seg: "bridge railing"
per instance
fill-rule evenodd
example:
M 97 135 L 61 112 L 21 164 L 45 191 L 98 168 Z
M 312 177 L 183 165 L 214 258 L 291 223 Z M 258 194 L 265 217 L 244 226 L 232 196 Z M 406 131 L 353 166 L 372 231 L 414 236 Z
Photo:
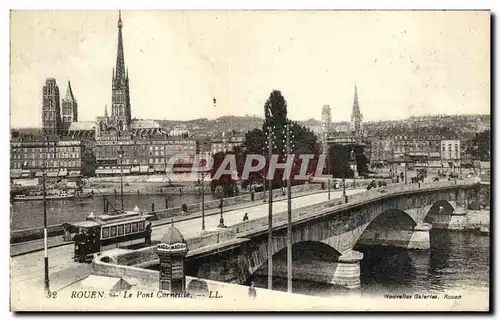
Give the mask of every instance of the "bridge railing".
M 456 181 L 447 181 L 445 182 L 436 182 L 417 185 L 419 184 L 395 184 L 373 189 L 365 192 L 348 196 L 348 203 L 346 203 L 343 197 L 338 198 L 307 206 L 293 209 L 292 214 L 292 220 L 295 222 L 302 219 L 310 219 L 315 217 L 319 217 L 331 212 L 333 208 L 337 208 L 343 206 L 349 206 L 360 201 L 367 201 L 389 194 L 400 192 L 447 187 L 451 187 L 459 185 L 466 186 L 476 183 L 472 181 Z M 186 240 L 189 250 L 193 250 L 223 242 L 234 240 L 237 235 L 255 231 L 257 232 L 267 228 L 268 224 L 268 217 L 264 216 L 259 218 L 243 222 L 238 223 L 229 227 L 228 229 L 217 231 L 208 231 L 198 236 Z M 288 213 L 284 211 L 277 213 L 273 213 L 273 226 L 280 226 L 286 223 Z
M 447 187 L 460 186 L 468 186 L 478 183 L 473 180 L 463 180 L 461 181 L 454 181 L 436 182 L 421 184 L 396 184 L 372 189 L 368 191 L 348 196 L 348 203 L 345 203 L 345 199 L 342 197 L 303 207 L 292 210 L 292 219 L 294 222 L 298 218 L 317 215 L 310 215 L 315 213 L 320 216 L 331 211 L 334 207 L 356 203 L 360 201 L 367 201 L 389 194 L 395 193 Z M 268 217 L 264 216 L 257 219 L 236 224 L 230 227 L 237 233 L 242 233 L 260 229 L 268 226 Z M 287 220 L 287 212 L 281 212 L 277 213 L 273 213 L 273 225 L 279 224 Z

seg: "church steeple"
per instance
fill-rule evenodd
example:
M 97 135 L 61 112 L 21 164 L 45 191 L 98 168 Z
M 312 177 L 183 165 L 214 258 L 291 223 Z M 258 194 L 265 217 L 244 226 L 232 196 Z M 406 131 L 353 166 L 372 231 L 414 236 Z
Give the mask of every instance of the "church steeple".
M 117 23 L 118 33 L 117 51 L 116 60 L 116 65 L 113 71 L 112 90 L 112 98 L 111 117 L 117 122 L 117 126 L 120 130 L 127 130 L 131 122 L 131 113 L 129 91 L 129 87 L 128 70 L 125 66 L 124 56 L 123 37 L 122 32 L 123 24 L 121 15 L 121 11 L 119 11 L 118 24 Z
M 351 117 L 351 131 L 355 133 L 356 137 L 360 138 L 362 127 L 361 129 L 362 118 L 363 118 L 360 110 L 358 98 L 357 88 L 357 84 L 355 83 L 354 99 Z
M 118 28 L 118 44 L 117 51 L 116 66 L 115 70 L 116 70 L 115 78 L 118 79 L 124 79 L 125 75 L 125 71 L 124 52 L 123 48 L 122 29 L 123 26 L 121 16 L 121 11 L 119 11 Z

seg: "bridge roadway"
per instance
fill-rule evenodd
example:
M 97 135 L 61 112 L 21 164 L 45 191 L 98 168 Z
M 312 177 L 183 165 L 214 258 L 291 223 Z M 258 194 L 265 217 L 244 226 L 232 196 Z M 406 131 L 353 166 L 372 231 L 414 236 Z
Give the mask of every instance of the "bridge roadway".
M 64 245 L 64 246 L 48 249 L 51 289 L 56 290 L 62 287 L 88 275 L 91 271 L 91 264 L 85 264 L 77 263 L 72 260 L 73 252 L 73 244 Z M 32 253 L 11 257 L 11 283 L 13 287 L 20 288 L 36 285 L 43 286 L 43 265 L 44 251 L 38 251 Z M 224 221 L 226 226 L 230 226 L 242 221 L 244 214 L 247 213 L 250 220 L 261 218 L 268 215 L 268 202 L 257 205 L 243 208 L 224 213 Z M 327 192 L 321 190 L 321 192 L 293 198 L 292 203 L 292 209 L 295 209 L 323 202 L 328 200 Z M 185 238 L 191 238 L 201 234 L 201 218 L 197 217 L 192 219 L 182 221 L 173 224 L 183 233 Z M 218 229 L 220 215 L 205 216 L 205 224 L 208 231 Z M 154 227 L 152 235 L 152 240 L 159 240 L 170 226 L 168 225 Z M 287 210 L 287 200 L 286 199 L 273 202 L 273 213 L 279 213 Z M 331 190 L 331 199 L 339 198 L 342 194 L 342 190 Z M 347 190 L 346 193 L 352 195 L 366 191 L 366 187 L 353 190 Z

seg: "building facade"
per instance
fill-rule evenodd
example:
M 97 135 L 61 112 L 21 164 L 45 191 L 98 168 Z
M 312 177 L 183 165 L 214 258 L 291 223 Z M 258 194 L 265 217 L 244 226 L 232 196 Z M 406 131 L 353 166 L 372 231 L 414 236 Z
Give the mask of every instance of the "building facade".
M 47 78 L 45 84 L 43 87 L 42 108 L 42 125 L 44 133 L 48 135 L 55 135 L 59 134 L 61 127 L 61 119 L 60 102 L 59 89 L 56 82 L 55 78 Z
M 96 157 L 96 174 L 101 175 L 117 175 L 121 173 L 121 166 L 123 166 L 123 174 L 142 174 L 165 173 L 167 169 L 167 165 L 173 155 L 182 155 L 182 159 L 177 160 L 174 164 L 190 169 L 195 158 L 197 147 L 197 141 L 193 138 L 158 136 L 148 138 L 133 136 L 106 136 L 96 137 L 96 144 L 94 148 L 94 152 Z
M 441 143 L 441 157 L 442 161 L 459 161 L 461 158 L 460 144 L 460 140 L 442 140 Z
M 12 139 L 10 143 L 11 155 L 10 161 L 11 171 L 11 177 L 16 178 L 41 177 L 45 168 L 48 177 L 74 177 L 79 176 L 84 165 L 85 147 L 82 140 L 73 140 L 57 137 L 59 136 L 46 136 L 45 139 L 38 139 L 29 141 L 21 139 Z

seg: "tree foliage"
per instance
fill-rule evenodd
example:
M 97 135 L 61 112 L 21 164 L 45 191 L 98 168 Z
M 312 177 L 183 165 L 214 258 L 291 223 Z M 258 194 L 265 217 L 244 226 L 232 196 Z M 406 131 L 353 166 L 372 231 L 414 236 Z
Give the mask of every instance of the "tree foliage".
M 491 136 L 490 129 L 482 132 L 476 133 L 474 137 L 468 145 L 466 151 L 471 155 L 474 160 L 487 161 L 491 161 Z

